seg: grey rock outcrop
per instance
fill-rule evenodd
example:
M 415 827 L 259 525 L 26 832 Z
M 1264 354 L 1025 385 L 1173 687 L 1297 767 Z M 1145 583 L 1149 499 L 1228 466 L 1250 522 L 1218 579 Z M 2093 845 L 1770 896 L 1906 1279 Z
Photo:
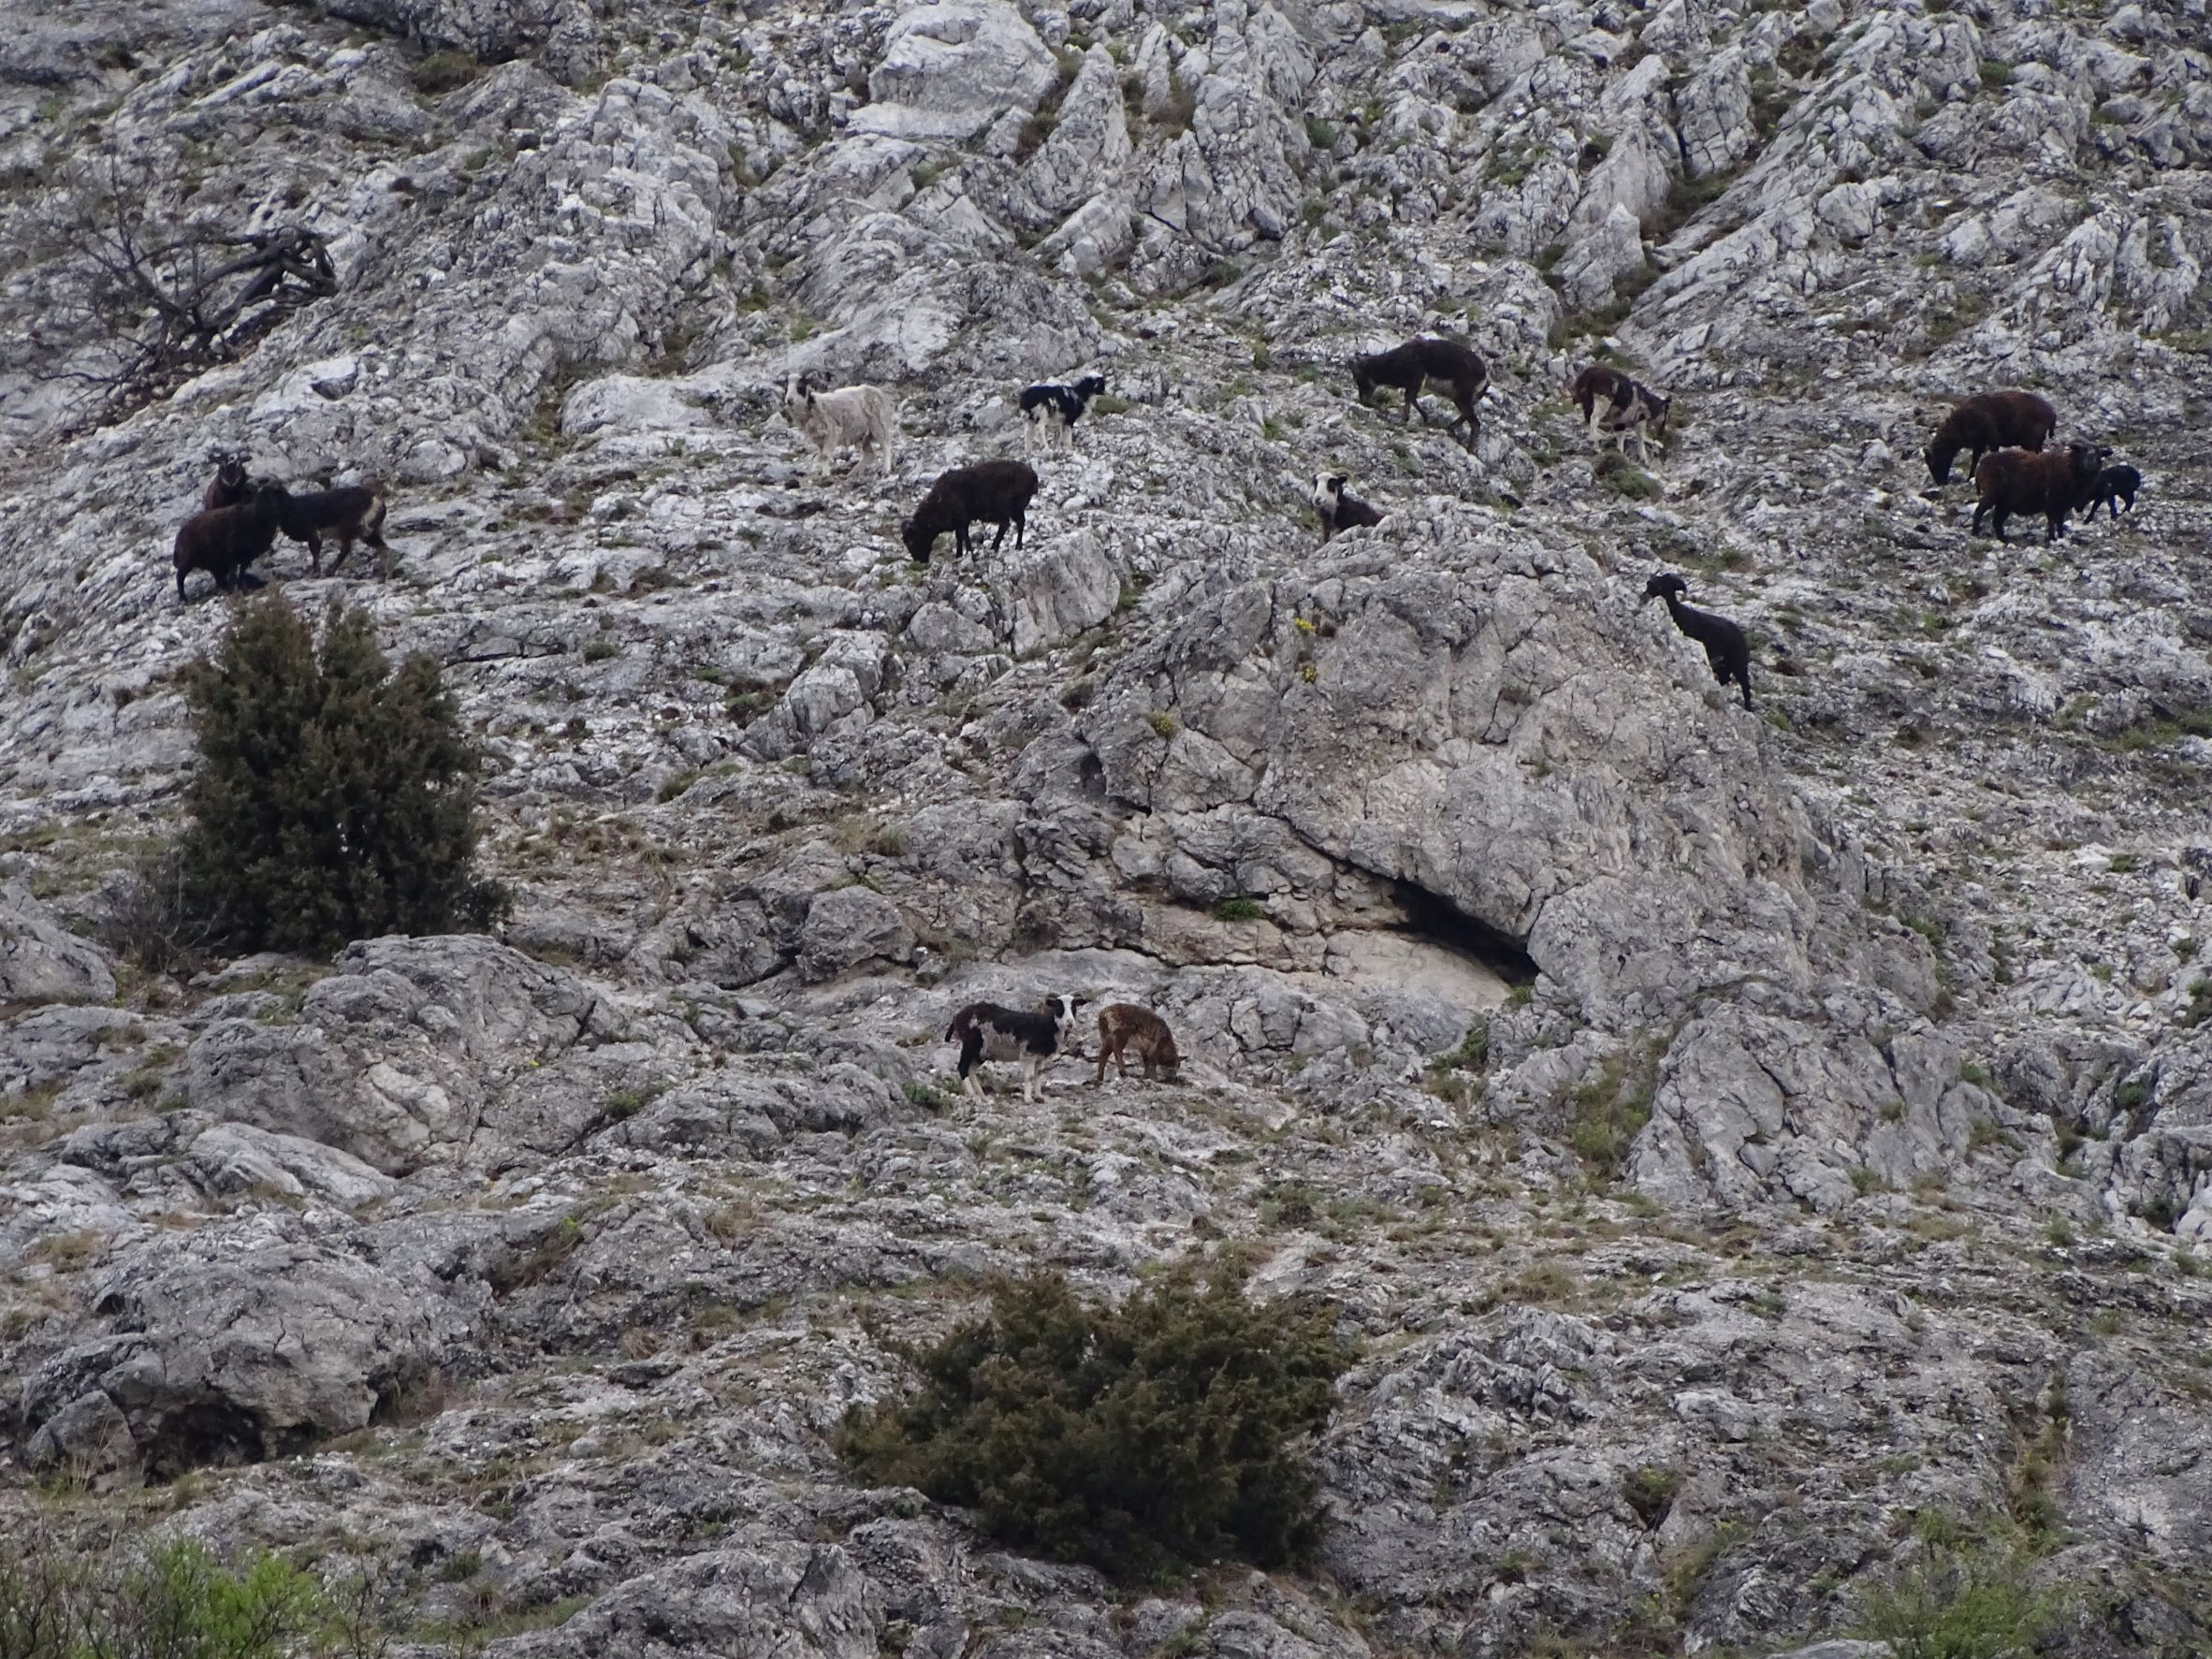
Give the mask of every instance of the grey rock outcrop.
M 39 1003 L 79 1001 L 108 1002 L 117 995 L 114 977 L 104 952 L 65 930 L 30 893 L 16 883 L 0 884 L 0 1001 Z

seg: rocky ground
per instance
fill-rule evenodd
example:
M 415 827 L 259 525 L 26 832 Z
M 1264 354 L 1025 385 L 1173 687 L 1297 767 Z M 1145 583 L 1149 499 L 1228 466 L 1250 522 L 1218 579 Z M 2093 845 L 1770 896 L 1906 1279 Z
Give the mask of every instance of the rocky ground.
M 2068 1654 L 2195 1653 L 2212 1642 L 2211 1040 L 2197 950 L 2211 927 L 2212 617 L 2199 591 L 2212 536 L 2212 68 L 2203 4 L 1319 5 L 596 6 L 586 0 L 61 1 L 0 39 L 0 633 L 11 679 L 0 729 L 0 1351 L 7 1529 L 150 1523 L 371 1577 L 396 1641 L 502 1653 L 1060 1656 L 1776 1652 L 1854 1633 L 1943 1517 L 2066 1599 L 2049 1639 Z M 396 572 L 314 578 L 288 543 L 263 568 L 299 603 L 368 605 L 391 648 L 435 655 L 490 752 L 488 865 L 519 898 L 500 937 L 370 940 L 327 964 L 253 958 L 180 982 L 143 975 L 94 942 L 133 859 L 170 829 L 191 749 L 176 673 L 218 636 L 230 604 L 170 586 L 167 547 L 223 446 L 281 477 L 389 480 Z M 946 1330 L 993 1271 L 1045 1263 L 1112 1294 L 1190 1251 L 1241 1254 L 1259 1294 L 1320 1293 L 1363 1348 L 1319 1451 L 1332 1522 L 1309 1572 L 1216 1571 L 1146 1593 L 1007 1554 L 913 1492 L 856 1491 L 824 1438 L 845 1408 L 901 1385 L 892 1344 Z M 55 229 L 104 188 L 155 219 L 324 236 L 339 291 L 240 328 L 229 361 L 114 400 L 111 340 L 67 325 L 86 248 Z M 1931 487 L 1918 449 L 1953 397 L 2029 385 L 2146 475 L 2132 515 L 2003 546 L 1966 533 L 1971 488 Z M 1192 1057 L 1180 1084 L 1107 1083 L 1063 1060 L 1041 1100 L 958 1099 L 943 1024 L 962 1001 L 1065 991 L 1152 1001 Z M 910 564 L 896 522 L 942 466 L 1020 451 L 1019 385 L 1095 368 L 1113 392 L 1043 474 L 1026 545 Z M 1496 366 L 1475 446 L 1354 402 L 1343 359 L 1428 327 L 1464 331 Z M 774 411 L 795 370 L 892 388 L 904 435 L 891 476 L 825 475 Z M 1676 397 L 1668 447 L 1645 466 L 1594 465 L 1564 386 L 1601 353 Z M 1664 567 L 1752 633 L 1756 707 L 1742 710 L 1641 589 Z M 1390 515 L 1323 547 L 1303 498 L 1323 467 Z

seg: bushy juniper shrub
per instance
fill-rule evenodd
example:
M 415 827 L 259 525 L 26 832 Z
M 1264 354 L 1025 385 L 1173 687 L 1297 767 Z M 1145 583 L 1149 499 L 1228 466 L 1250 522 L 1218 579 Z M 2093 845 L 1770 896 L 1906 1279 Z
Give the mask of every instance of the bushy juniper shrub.
M 321 640 L 281 595 L 269 595 L 243 609 L 211 657 L 196 661 L 184 677 L 199 757 L 185 795 L 190 821 L 174 847 L 175 905 L 194 932 L 217 948 L 329 953 L 348 941 L 390 933 L 432 933 L 489 924 L 506 906 L 504 890 L 474 875 L 479 755 L 432 661 L 417 654 L 393 669 L 378 648 L 370 618 L 334 604 L 324 618 Z
M 989 1316 L 956 1330 L 932 1349 L 904 1352 L 921 1376 L 910 1395 L 848 1414 L 837 1448 L 857 1475 L 881 1485 L 912 1485 L 935 1499 L 972 1508 L 982 1530 L 1008 1544 L 1060 1559 L 1084 1560 L 1121 1579 L 1152 1577 L 1231 1556 L 1269 1568 L 1304 1559 L 1318 1538 L 1321 1520 L 1304 1441 L 1328 1417 L 1336 1378 L 1352 1360 L 1324 1315 L 1252 1304 L 1243 1294 L 1243 1273 L 1217 1262 L 1206 1285 L 1186 1269 L 1114 1306 L 1084 1302 L 1057 1273 L 997 1284 Z
M 275 1557 L 257 1554 L 233 1564 L 191 1540 L 85 1550 L 37 1532 L 14 1538 L 0 1559 L 0 1652 L 15 1659 L 279 1659 L 339 1653 L 353 1648 L 346 1609 L 306 1573 Z

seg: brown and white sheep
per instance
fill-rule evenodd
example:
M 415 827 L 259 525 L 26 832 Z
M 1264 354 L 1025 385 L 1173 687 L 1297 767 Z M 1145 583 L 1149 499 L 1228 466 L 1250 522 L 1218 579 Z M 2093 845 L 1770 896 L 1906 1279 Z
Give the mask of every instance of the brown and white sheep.
M 381 533 L 387 511 L 382 487 L 374 484 L 286 495 L 280 518 L 283 533 L 308 546 L 313 573 L 321 575 L 322 536 L 327 533 L 336 538 L 340 548 L 331 567 L 333 574 L 343 564 L 357 539 L 377 551 L 377 575 L 386 575 L 389 549 Z
M 2102 451 L 2076 441 L 2062 450 L 2045 453 L 2015 448 L 2000 449 L 1981 458 L 1973 473 L 1979 496 L 1969 533 L 1979 533 L 1984 515 L 1990 514 L 1997 540 L 2005 542 L 2004 520 L 2013 513 L 2041 512 L 2046 518 L 2046 543 L 2061 536 L 2066 517 L 2087 499 L 2102 472 Z
M 1592 365 L 1579 371 L 1569 393 L 1579 407 L 1594 445 L 1601 449 L 1607 435 L 1624 452 L 1628 436 L 1635 436 L 1640 461 L 1648 450 L 1647 428 L 1656 432 L 1663 444 L 1671 401 L 1622 371 L 1604 365 Z
M 1425 425 L 1433 424 L 1419 399 L 1423 387 L 1432 384 L 1444 391 L 1459 412 L 1459 418 L 1446 425 L 1448 433 L 1464 421 L 1466 431 L 1462 444 L 1472 452 L 1478 422 L 1475 406 L 1487 388 L 1488 370 L 1481 357 L 1459 341 L 1421 336 L 1385 352 L 1352 357 L 1349 367 L 1361 403 L 1372 403 L 1377 389 L 1388 386 L 1404 391 L 1407 412 L 1419 413 Z
M 1978 393 L 1960 401 L 1942 423 L 1923 454 L 1936 485 L 1947 484 L 1952 461 L 1962 449 L 1970 450 L 1975 470 L 1986 454 L 2009 446 L 2039 452 L 2056 429 L 2058 417 L 2054 405 L 2037 394 L 2015 389 Z

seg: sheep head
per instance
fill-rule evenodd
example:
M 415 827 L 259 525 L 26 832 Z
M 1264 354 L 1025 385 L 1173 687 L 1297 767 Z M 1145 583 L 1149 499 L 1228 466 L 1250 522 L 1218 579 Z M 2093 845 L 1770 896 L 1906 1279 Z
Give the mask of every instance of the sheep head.
M 1647 603 L 1653 598 L 1672 597 L 1681 598 L 1686 595 L 1687 587 L 1683 577 L 1672 573 L 1661 573 L 1650 577 L 1639 604 Z

